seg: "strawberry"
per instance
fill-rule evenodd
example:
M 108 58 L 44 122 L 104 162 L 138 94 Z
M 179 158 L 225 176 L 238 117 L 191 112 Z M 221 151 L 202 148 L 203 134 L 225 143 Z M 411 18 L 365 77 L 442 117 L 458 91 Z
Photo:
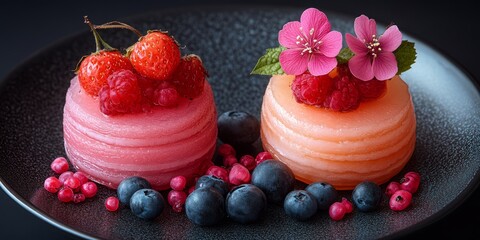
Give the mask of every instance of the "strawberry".
M 144 77 L 155 80 L 163 81 L 169 79 L 173 74 L 180 62 L 181 53 L 177 42 L 165 32 L 157 31 L 150 31 L 148 34 L 140 38 L 138 42 L 131 47 L 128 52 L 129 58 L 135 70 Z
M 96 51 L 88 56 L 82 58 L 76 70 L 81 87 L 90 95 L 94 96 L 98 96 L 99 91 L 103 86 L 107 85 L 107 78 L 113 73 L 120 70 L 134 70 L 128 59 L 122 55 L 119 51 L 113 48 L 104 41 L 100 36 L 93 25 L 87 17 L 85 17 L 85 23 L 88 24 L 94 36 L 96 44 Z
M 181 96 L 192 99 L 199 96 L 202 92 L 204 88 L 204 83 L 208 75 L 199 56 L 191 54 L 181 58 L 180 63 L 172 79 L 173 84 Z
M 93 53 L 85 58 L 81 62 L 77 72 L 79 81 L 82 88 L 89 94 L 93 96 L 97 96 L 100 89 L 107 84 L 107 78 L 113 73 L 120 70 L 133 70 L 132 66 L 126 57 L 123 56 L 120 52 L 115 50 L 113 51 L 101 50 L 101 51 Z

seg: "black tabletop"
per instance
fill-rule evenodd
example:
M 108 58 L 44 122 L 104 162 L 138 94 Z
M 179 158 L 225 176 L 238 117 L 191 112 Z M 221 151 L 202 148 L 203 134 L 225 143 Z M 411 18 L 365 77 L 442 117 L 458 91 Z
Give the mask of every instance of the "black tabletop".
M 433 5 L 410 0 L 380 1 L 309 1 L 267 0 L 219 1 L 201 1 L 201 4 L 238 4 L 307 7 L 316 7 L 320 9 L 339 12 L 354 16 L 364 13 L 380 22 L 387 23 L 394 22 L 400 29 L 429 44 L 449 56 L 469 73 L 480 83 L 480 70 L 478 63 L 480 48 L 477 42 L 478 22 L 474 6 L 457 0 Z M 179 0 L 166 2 L 160 1 L 77 1 L 73 2 L 63 1 L 34 2 L 17 0 L 1 7 L 4 11 L 0 15 L 0 42 L 2 58 L 0 56 L 0 79 L 4 78 L 13 68 L 43 48 L 65 37 L 85 30 L 86 26 L 82 23 L 82 16 L 88 15 L 98 23 L 121 19 L 148 11 L 181 6 L 187 7 L 192 4 L 200 4 L 199 1 L 187 0 Z M 0 190 L 0 239 L 77 239 L 79 238 L 45 222 L 21 207 L 4 192 Z M 474 220 L 480 213 L 480 189 L 477 189 L 462 205 L 440 220 L 407 236 L 408 238 L 433 236 L 454 237 L 472 237 L 480 234 L 480 229 Z

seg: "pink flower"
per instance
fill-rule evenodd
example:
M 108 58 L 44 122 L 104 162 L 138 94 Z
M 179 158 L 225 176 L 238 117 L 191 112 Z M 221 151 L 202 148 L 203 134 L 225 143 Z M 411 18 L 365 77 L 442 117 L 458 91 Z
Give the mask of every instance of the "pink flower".
M 295 75 L 299 75 L 308 70 L 313 75 L 317 76 L 326 74 L 336 67 L 337 63 L 336 56 L 339 52 L 342 46 L 342 36 L 340 32 L 335 31 L 331 31 L 331 26 L 325 14 L 317 9 L 313 8 L 309 8 L 302 13 L 300 21 L 287 22 L 279 32 L 278 40 L 281 45 L 287 49 L 281 52 L 279 57 L 280 65 L 286 74 Z
M 354 76 L 362 80 L 367 81 L 373 79 L 374 77 L 379 80 L 386 80 L 392 78 L 398 72 L 397 61 L 393 53 L 400 45 L 402 41 L 402 35 L 397 26 L 393 25 L 387 29 L 382 36 L 377 35 L 375 19 L 369 19 L 366 15 L 361 15 L 355 19 L 354 26 L 354 30 L 357 38 L 350 34 L 346 33 L 346 41 L 349 47 L 355 54 L 348 62 L 349 69 Z

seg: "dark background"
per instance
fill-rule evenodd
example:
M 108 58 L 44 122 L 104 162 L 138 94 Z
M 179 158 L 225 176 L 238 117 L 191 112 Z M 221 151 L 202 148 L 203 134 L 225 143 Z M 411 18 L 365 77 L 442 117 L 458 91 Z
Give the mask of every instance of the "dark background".
M 0 18 L 0 79 L 4 79 L 10 71 L 34 54 L 68 36 L 87 30 L 81 18 L 86 14 L 97 23 L 119 20 L 130 16 L 171 7 L 184 7 L 188 9 L 191 4 L 200 5 L 232 5 L 247 4 L 251 5 L 292 6 L 305 8 L 312 7 L 344 13 L 353 16 L 364 14 L 382 23 L 394 22 L 402 31 L 428 43 L 450 57 L 468 72 L 479 82 L 480 77 L 478 33 L 479 27 L 478 13 L 472 5 L 462 1 L 450 1 L 431 4 L 408 0 L 382 1 L 347 1 L 343 0 L 327 1 L 322 0 L 312 1 L 263 0 L 225 1 L 202 1 L 186 0 L 164 1 L 88 1 L 55 1 L 35 2 L 16 0 L 0 6 L 1 11 Z M 45 222 L 24 209 L 10 198 L 0 190 L 0 239 L 78 239 L 78 238 Z M 473 193 L 462 205 L 440 220 L 405 237 L 410 238 L 422 237 L 477 238 L 480 232 L 477 219 L 480 213 L 480 189 Z M 27 173 L 21 177 L 29 177 Z

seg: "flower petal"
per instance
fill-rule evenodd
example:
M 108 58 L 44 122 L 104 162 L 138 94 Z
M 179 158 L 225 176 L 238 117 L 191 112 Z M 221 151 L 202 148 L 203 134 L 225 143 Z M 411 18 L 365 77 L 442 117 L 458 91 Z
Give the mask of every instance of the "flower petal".
M 308 63 L 308 69 L 310 73 L 311 74 L 315 76 L 325 75 L 327 74 L 337 66 L 337 61 L 335 57 L 329 57 L 325 56 L 322 54 L 321 54 L 316 53 L 312 54 L 309 62 Z
M 286 49 L 280 53 L 279 59 L 281 67 L 286 74 L 293 75 L 299 75 L 304 73 L 307 69 L 309 58 L 309 54 L 305 54 L 301 55 L 302 51 L 302 49 Z
M 342 35 L 340 32 L 336 31 L 332 31 L 328 33 L 321 40 L 322 42 L 319 47 L 318 50 L 320 53 L 328 57 L 336 57 L 340 51 L 342 47 Z
M 301 35 L 300 28 L 300 22 L 296 21 L 286 23 L 283 27 L 282 30 L 279 31 L 278 38 L 279 43 L 284 47 L 289 48 L 296 48 L 299 46 L 295 43 L 299 40 L 296 40 L 297 36 Z
M 382 51 L 392 52 L 396 50 L 400 45 L 402 41 L 402 33 L 401 33 L 396 25 L 390 26 L 392 27 L 387 28 L 383 35 L 379 37 L 380 48 L 381 46 Z
M 305 35 L 310 39 L 316 39 L 320 40 L 331 30 L 331 26 L 326 15 L 321 11 L 317 9 L 313 8 L 309 8 L 304 11 L 301 16 L 300 20 L 302 29 Z
M 375 78 L 379 80 L 387 80 L 395 76 L 398 70 L 397 63 L 396 59 L 394 54 L 390 52 L 380 52 L 374 60 L 372 64 L 372 66 Z
M 352 35 L 348 33 L 346 35 L 346 40 L 347 44 L 351 51 L 355 53 L 356 54 L 363 55 L 367 54 L 369 50 L 368 49 L 365 44 L 360 40 Z
M 374 76 L 374 74 L 370 60 L 370 56 L 368 55 L 355 55 L 349 60 L 348 65 L 351 72 L 355 77 L 361 80 L 366 81 L 371 80 Z
M 370 19 L 366 16 L 364 15 L 360 15 L 362 16 L 357 17 L 354 22 L 354 30 L 359 40 L 367 42 L 371 42 L 372 40 L 372 35 L 376 35 L 376 23 L 374 19 Z

